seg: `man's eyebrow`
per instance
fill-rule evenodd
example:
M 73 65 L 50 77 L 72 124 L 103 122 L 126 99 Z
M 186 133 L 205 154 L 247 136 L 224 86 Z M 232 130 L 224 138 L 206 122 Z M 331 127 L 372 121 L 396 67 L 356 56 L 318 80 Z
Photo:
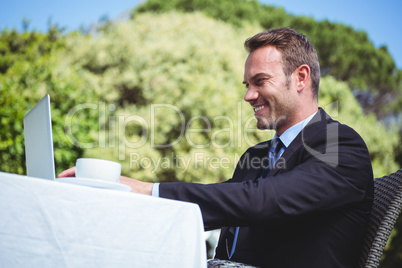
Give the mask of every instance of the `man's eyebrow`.
M 266 73 L 258 73 L 256 74 L 250 78 L 250 81 L 257 79 L 259 76 L 264 76 L 269 78 L 272 76 Z M 247 84 L 249 82 L 243 81 L 243 84 Z

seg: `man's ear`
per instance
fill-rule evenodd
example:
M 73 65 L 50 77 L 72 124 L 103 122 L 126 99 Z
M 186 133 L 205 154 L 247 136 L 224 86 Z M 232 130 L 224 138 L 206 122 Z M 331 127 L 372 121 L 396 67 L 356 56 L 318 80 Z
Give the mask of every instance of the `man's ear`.
M 297 91 L 300 92 L 306 87 L 310 79 L 310 68 L 308 65 L 304 64 L 302 65 L 301 65 L 295 70 L 296 80 Z

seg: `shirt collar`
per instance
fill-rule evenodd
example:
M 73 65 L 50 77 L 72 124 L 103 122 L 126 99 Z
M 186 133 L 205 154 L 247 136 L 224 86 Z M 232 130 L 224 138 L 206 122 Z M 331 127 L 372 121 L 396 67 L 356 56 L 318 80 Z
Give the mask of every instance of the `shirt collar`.
M 287 148 L 290 144 L 296 137 L 301 131 L 311 120 L 318 111 L 317 111 L 305 119 L 294 125 L 286 130 L 279 138 L 286 147 Z M 273 138 L 273 139 L 278 138 L 278 136 L 276 132 Z

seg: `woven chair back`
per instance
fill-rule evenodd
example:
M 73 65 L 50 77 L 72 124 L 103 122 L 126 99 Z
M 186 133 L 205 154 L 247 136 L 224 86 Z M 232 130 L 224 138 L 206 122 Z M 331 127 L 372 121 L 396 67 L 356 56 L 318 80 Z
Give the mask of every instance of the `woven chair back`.
M 374 194 L 373 209 L 370 215 L 364 243 L 359 262 L 359 268 L 377 268 L 381 259 L 385 246 L 397 219 L 401 211 L 402 205 L 402 168 L 399 171 L 374 180 Z

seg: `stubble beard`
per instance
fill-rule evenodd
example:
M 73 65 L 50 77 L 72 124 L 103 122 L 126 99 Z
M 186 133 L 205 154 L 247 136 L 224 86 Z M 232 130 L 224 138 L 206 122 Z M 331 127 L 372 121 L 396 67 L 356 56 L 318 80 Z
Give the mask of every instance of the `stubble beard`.
M 271 113 L 269 115 L 265 116 L 257 116 L 257 128 L 260 130 L 266 130 L 268 129 L 277 130 L 277 129 L 282 127 L 285 123 L 286 115 L 278 116 L 275 115 Z
M 271 129 L 276 131 L 286 125 L 290 121 L 292 120 L 295 114 L 295 108 L 290 105 L 285 105 L 283 101 L 272 107 L 271 105 L 267 105 L 270 109 L 268 114 L 259 116 L 256 117 L 257 121 L 257 129 L 262 130 Z M 290 75 L 286 79 L 285 90 L 290 90 Z M 290 102 L 288 100 L 284 102 Z
M 282 102 L 278 103 L 273 108 L 270 104 L 269 109 L 270 109 L 267 114 L 263 114 L 256 117 L 257 121 L 257 128 L 261 130 L 271 129 L 276 131 L 279 129 L 285 128 L 287 124 L 293 120 L 296 113 L 296 108 L 291 105 L 289 105 L 290 101 L 288 100 L 282 100 Z

